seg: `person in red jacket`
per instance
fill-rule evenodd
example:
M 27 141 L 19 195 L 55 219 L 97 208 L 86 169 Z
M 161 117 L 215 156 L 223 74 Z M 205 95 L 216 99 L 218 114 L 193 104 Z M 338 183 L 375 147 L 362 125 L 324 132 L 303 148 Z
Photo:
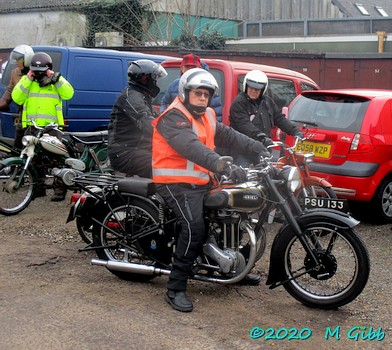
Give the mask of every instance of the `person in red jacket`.
M 211 100 L 218 89 L 217 82 L 211 73 L 199 68 L 194 68 L 183 74 L 179 83 L 178 98 L 156 119 L 152 123 L 154 129 L 153 134 L 152 174 L 158 193 L 162 196 L 177 218 L 181 228 L 174 256 L 173 264 L 167 286 L 168 290 L 165 296 L 166 301 L 176 310 L 184 312 L 192 311 L 194 305 L 185 293 L 188 279 L 194 260 L 199 254 L 206 239 L 205 234 L 205 225 L 203 215 L 203 199 L 205 194 L 211 187 L 211 174 L 216 173 L 230 175 L 231 179 L 238 182 L 246 181 L 246 175 L 243 169 L 231 163 L 214 151 L 216 146 L 226 147 L 230 145 L 249 155 L 257 156 L 269 154 L 263 144 L 248 137 L 217 121 L 214 110 L 209 107 Z M 254 284 L 260 281 L 259 276 L 255 276 Z

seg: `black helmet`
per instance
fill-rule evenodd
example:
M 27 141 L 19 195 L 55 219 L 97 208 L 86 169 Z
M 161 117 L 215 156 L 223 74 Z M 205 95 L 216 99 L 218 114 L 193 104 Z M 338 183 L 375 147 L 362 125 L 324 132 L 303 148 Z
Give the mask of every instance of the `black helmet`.
M 49 69 L 52 69 L 52 60 L 50 56 L 46 53 L 42 52 L 38 52 L 32 57 L 31 62 L 30 69 L 34 71 L 41 71 L 43 72 Z
M 127 72 L 128 76 L 128 83 L 139 87 L 146 91 L 151 97 L 156 97 L 160 90 L 156 83 L 158 79 L 166 76 L 167 74 L 166 70 L 159 64 L 147 59 L 140 59 L 142 60 L 133 61 L 130 65 Z

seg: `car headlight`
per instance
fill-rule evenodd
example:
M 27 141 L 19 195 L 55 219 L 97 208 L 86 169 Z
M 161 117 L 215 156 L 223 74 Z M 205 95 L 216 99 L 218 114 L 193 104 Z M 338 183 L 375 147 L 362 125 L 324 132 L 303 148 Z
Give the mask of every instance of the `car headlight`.
M 300 189 L 302 185 L 300 173 L 298 169 L 298 168 L 290 166 L 285 166 L 282 172 L 287 184 L 288 189 L 293 193 L 299 189 Z

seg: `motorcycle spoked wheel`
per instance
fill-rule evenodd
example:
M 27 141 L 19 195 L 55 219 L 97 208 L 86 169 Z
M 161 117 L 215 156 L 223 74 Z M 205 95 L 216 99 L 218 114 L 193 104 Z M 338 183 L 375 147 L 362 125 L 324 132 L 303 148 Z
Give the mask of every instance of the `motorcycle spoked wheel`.
M 166 258 L 165 263 L 170 263 L 171 253 L 164 235 L 158 233 L 158 210 L 143 200 L 133 199 L 128 203 L 121 202 L 112 204 L 112 212 L 108 212 L 99 219 L 101 224 L 94 223 L 93 228 L 93 238 L 94 246 L 107 247 L 102 249 L 96 249 L 96 254 L 100 259 L 124 262 L 125 261 L 140 264 L 154 266 L 158 265 L 154 259 L 146 257 L 146 255 L 140 253 L 140 248 L 152 255 L 157 254 L 160 261 Z M 138 281 L 142 282 L 151 280 L 158 275 L 146 275 L 108 269 L 112 273 L 123 280 Z M 131 243 L 129 239 L 144 231 L 144 232 L 151 231 L 152 233 L 142 238 L 135 243 Z M 124 243 L 131 248 L 129 249 L 120 244 Z
M 29 204 L 33 198 L 35 187 L 34 182 L 34 178 L 29 168 L 25 171 L 21 186 L 15 190 L 15 186 L 19 180 L 24 166 L 20 164 L 11 164 L 6 166 L 0 166 L 0 213 L 8 216 L 17 214 L 25 209 Z
M 317 223 L 307 223 L 303 228 L 312 247 L 313 252 L 322 262 L 322 269 L 305 274 L 283 284 L 287 292 L 297 300 L 307 306 L 325 309 L 334 309 L 353 301 L 362 291 L 366 285 L 369 276 L 370 268 L 368 253 L 366 248 L 353 229 L 345 229 L 332 225 Z M 314 263 L 305 251 L 297 236 L 293 231 L 281 257 L 280 272 L 287 279 L 291 278 L 300 272 L 311 269 Z M 312 240 L 312 235 L 317 238 Z

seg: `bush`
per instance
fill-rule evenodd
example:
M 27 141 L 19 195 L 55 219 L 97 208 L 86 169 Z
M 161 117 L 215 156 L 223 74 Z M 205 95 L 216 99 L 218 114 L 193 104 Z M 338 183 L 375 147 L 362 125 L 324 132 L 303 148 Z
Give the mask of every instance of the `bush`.
M 216 31 L 208 31 L 204 30 L 199 37 L 192 34 L 183 32 L 178 38 L 174 38 L 171 42 L 171 45 L 175 46 L 179 46 L 192 49 L 217 50 L 221 50 L 225 48 L 225 38 L 220 32 Z

